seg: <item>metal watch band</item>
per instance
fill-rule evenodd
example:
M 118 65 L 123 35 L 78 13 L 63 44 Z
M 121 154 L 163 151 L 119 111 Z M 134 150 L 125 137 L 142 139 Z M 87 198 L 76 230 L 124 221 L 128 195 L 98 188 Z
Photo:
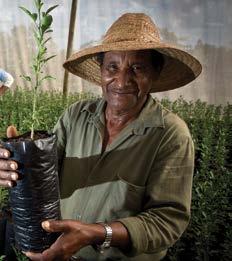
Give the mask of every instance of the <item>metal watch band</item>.
M 100 252 L 101 253 L 103 254 L 105 249 L 111 248 L 110 247 L 112 239 L 112 229 L 108 224 L 104 223 L 97 223 L 101 225 L 105 228 L 106 234 L 104 242 L 100 245 L 97 246 L 97 247 Z

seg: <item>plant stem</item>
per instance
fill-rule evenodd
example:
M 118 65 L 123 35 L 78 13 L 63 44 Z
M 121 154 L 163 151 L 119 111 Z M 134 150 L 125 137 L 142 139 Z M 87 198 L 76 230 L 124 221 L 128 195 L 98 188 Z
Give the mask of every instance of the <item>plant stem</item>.
M 34 137 L 34 132 L 35 118 L 35 114 L 36 106 L 37 94 L 36 96 L 37 91 L 35 90 L 33 90 L 33 102 L 32 113 L 32 117 L 31 132 L 31 138 L 33 141 Z
M 40 38 L 40 42 L 38 46 L 37 45 L 38 50 L 36 58 L 36 63 L 35 80 L 35 85 L 33 89 L 33 99 L 32 116 L 31 133 L 31 139 L 34 140 L 34 132 L 36 117 L 37 99 L 37 91 L 39 84 L 39 76 L 41 68 L 40 58 L 39 60 L 38 58 L 41 46 L 43 36 L 41 34 L 41 29 L 39 25 L 41 24 L 41 12 L 40 9 L 38 15 L 39 23 L 37 27 L 39 30 Z

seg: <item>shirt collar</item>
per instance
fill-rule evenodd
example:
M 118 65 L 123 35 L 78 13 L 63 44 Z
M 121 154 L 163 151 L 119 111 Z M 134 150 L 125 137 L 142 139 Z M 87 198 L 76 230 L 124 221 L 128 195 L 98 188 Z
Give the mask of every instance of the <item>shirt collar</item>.
M 99 119 L 103 114 L 105 106 L 105 100 L 101 98 L 98 99 L 91 102 L 91 101 L 84 106 L 81 111 L 82 112 L 87 111 L 89 114 L 89 121 L 91 122 Z
M 151 95 L 149 95 L 144 107 L 136 120 L 134 120 L 131 124 L 131 130 L 132 128 L 134 134 L 137 135 L 143 135 L 146 128 L 153 127 L 159 127 L 163 128 L 165 127 L 164 122 L 162 106 L 160 103 L 153 99 Z M 100 98 L 100 99 L 95 100 L 92 102 L 86 104 L 83 108 L 81 112 L 86 111 L 90 114 L 89 121 L 94 121 L 98 120 L 103 117 L 102 116 L 105 108 L 106 102 L 104 99 Z
M 134 125 L 133 130 L 134 134 L 139 135 L 143 135 L 146 129 L 146 128 L 155 127 L 165 128 L 164 122 L 162 106 L 160 103 L 153 99 L 151 95 L 150 94 L 147 100 L 143 109 L 136 120 L 132 123 Z

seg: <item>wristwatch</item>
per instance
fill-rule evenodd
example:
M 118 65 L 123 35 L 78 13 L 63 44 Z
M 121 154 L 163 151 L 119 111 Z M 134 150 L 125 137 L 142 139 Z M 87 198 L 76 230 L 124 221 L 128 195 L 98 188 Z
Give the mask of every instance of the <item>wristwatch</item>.
M 104 252 L 104 250 L 109 249 L 111 245 L 112 237 L 112 229 L 108 224 L 104 223 L 97 223 L 101 225 L 105 228 L 106 234 L 105 233 L 105 238 L 104 242 L 100 245 L 97 245 L 97 248 L 100 252 L 102 255 Z

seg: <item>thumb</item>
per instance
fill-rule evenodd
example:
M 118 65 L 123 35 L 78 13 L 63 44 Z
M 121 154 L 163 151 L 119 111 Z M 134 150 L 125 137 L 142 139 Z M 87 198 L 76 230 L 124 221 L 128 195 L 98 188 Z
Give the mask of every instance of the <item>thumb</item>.
M 7 134 L 7 138 L 12 138 L 18 136 L 18 134 L 17 130 L 15 126 L 11 125 L 12 126 L 8 126 L 6 133 Z
M 64 232 L 70 229 L 69 228 L 69 227 L 66 221 L 49 220 L 48 222 L 48 220 L 43 222 L 42 223 L 42 228 L 48 232 Z

